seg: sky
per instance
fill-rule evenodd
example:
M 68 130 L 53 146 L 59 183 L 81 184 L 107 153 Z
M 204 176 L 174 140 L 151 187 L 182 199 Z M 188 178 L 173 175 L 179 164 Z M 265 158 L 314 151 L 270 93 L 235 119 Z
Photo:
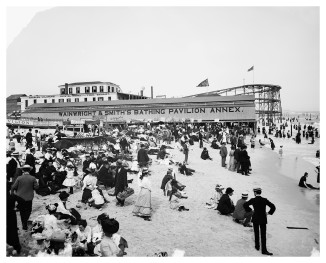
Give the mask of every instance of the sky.
M 287 110 L 318 111 L 320 106 L 320 63 L 319 7 L 136 7 L 107 7 L 7 7 L 7 58 L 6 63 L 7 95 L 23 93 L 30 95 L 59 93 L 58 86 L 67 83 L 89 81 L 108 81 L 120 85 L 123 92 L 137 94 L 145 86 L 144 95 L 150 96 L 150 86 L 154 87 L 154 96 L 180 97 L 198 93 L 240 86 L 244 84 L 272 84 L 281 86 L 282 109 Z M 209 87 L 195 87 L 207 77 L 209 82 Z M 255 71 L 246 71 L 253 65 Z

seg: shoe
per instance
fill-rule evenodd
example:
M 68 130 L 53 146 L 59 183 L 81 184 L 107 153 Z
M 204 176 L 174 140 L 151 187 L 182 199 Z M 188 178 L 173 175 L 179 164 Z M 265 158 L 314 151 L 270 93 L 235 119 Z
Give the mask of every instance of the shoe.
M 239 219 L 235 219 L 233 220 L 237 223 L 240 223 Z
M 147 217 L 143 219 L 146 221 L 151 221 L 151 219 Z
M 260 246 L 255 246 L 255 248 L 258 252 L 260 250 Z
M 274 254 L 272 253 L 267 251 L 263 251 L 265 252 L 262 252 L 262 254 L 272 256 Z

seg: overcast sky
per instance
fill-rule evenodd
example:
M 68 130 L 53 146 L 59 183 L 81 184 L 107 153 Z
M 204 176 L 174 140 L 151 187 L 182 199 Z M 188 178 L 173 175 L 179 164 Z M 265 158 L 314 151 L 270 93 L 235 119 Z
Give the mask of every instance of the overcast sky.
M 108 81 L 118 84 L 124 92 L 138 93 L 144 85 L 144 95 L 150 96 L 150 86 L 154 86 L 154 96 L 163 95 L 179 97 L 202 92 L 229 88 L 246 84 L 273 84 L 281 86 L 282 109 L 288 110 L 319 110 L 319 79 L 320 75 L 319 60 L 319 7 L 59 7 L 53 8 L 9 7 L 7 11 L 7 95 L 22 93 L 30 95 L 43 94 L 59 94 L 59 85 L 66 83 L 88 81 Z M 196 88 L 198 84 L 208 77 L 210 87 Z M 255 72 L 246 72 L 254 64 Z M 27 24 L 22 27 L 18 20 Z

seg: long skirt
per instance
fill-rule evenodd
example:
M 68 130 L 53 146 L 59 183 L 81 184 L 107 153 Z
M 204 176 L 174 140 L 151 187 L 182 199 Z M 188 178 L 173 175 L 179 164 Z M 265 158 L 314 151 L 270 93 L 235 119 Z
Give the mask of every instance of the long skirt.
M 151 216 L 151 192 L 149 189 L 145 188 L 141 188 L 141 190 L 139 194 L 133 210 L 133 213 L 140 216 Z

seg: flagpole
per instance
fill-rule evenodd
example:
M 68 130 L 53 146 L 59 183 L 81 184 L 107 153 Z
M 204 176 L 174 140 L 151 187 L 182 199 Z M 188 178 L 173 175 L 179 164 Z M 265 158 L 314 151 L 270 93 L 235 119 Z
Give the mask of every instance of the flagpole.
M 253 66 L 253 85 L 254 83 L 254 64 Z

